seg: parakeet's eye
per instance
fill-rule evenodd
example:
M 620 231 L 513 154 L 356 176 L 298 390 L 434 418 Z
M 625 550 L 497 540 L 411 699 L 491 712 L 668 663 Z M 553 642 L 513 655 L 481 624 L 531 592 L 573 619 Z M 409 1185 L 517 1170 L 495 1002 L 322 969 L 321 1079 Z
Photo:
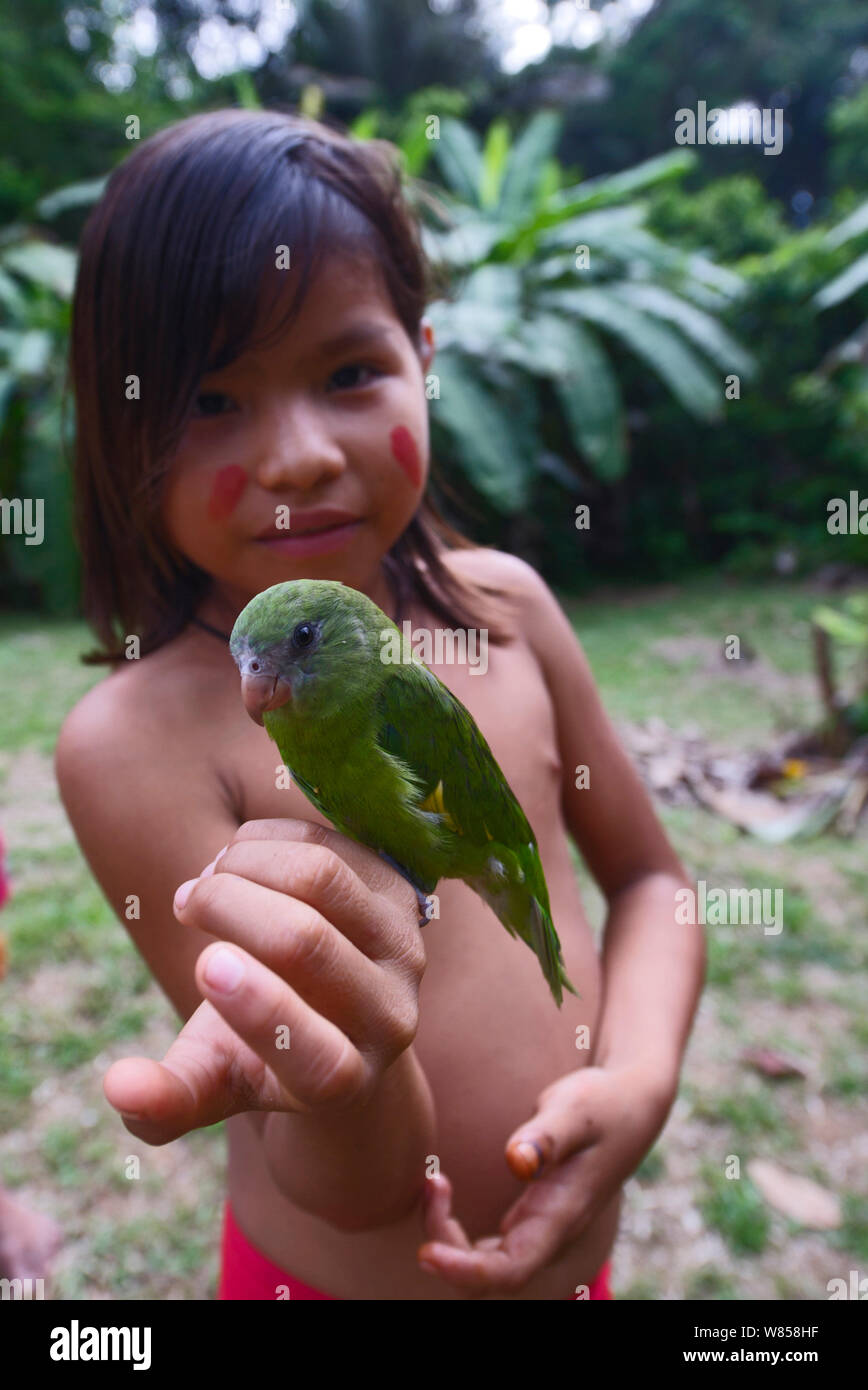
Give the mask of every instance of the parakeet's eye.
M 305 622 L 298 625 L 294 630 L 292 636 L 292 643 L 295 648 L 303 650 L 309 648 L 313 642 L 316 634 L 315 628 L 311 623 Z

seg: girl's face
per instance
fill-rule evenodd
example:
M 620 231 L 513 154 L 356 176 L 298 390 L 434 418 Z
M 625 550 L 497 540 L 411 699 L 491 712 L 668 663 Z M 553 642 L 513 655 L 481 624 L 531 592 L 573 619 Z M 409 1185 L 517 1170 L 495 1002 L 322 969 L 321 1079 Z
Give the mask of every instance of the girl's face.
M 172 542 L 186 557 L 215 578 L 218 591 L 235 609 L 272 584 L 301 577 L 339 580 L 360 590 L 383 592 L 380 564 L 384 555 L 409 524 L 419 504 L 427 479 L 429 443 L 424 377 L 434 356 L 431 326 L 423 322 L 421 347 L 416 350 L 396 314 L 384 285 L 370 261 L 327 261 L 310 287 L 301 310 L 281 340 L 243 355 L 228 367 L 202 378 L 196 403 L 166 480 L 162 512 Z

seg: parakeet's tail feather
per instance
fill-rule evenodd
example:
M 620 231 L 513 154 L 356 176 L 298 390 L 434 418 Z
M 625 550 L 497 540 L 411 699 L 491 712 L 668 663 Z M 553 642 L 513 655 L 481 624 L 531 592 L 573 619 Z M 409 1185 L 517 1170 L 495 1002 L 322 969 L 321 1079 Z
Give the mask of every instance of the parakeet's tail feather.
M 563 1005 L 563 987 L 577 997 L 581 997 L 566 974 L 561 957 L 560 944 L 546 901 L 540 901 L 537 892 L 547 899 L 544 881 L 540 890 L 535 883 L 532 887 L 518 860 L 501 846 L 497 846 L 497 853 L 489 858 L 486 872 L 468 879 L 469 883 L 489 904 L 510 935 L 519 937 L 535 952 L 556 1004 Z
M 562 987 L 566 989 L 577 997 L 580 997 L 565 971 L 562 963 L 558 938 L 550 914 L 535 897 L 530 899 L 530 911 L 529 918 L 531 939 L 529 943 L 539 959 L 547 982 L 558 1005 L 562 1005 Z

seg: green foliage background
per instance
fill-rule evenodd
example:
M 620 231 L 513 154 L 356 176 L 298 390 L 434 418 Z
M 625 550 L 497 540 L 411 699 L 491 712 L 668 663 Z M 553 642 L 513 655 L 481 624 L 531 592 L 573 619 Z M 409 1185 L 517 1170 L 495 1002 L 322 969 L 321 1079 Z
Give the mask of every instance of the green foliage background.
M 751 576 L 808 572 L 825 562 L 866 563 L 868 536 L 830 537 L 825 527 L 827 499 L 867 490 L 868 217 L 859 214 L 868 193 L 868 17 L 860 0 L 788 0 L 659 0 L 628 38 L 580 48 L 556 42 L 543 60 L 510 74 L 497 61 L 497 34 L 485 31 L 475 0 L 433 6 L 422 0 L 302 0 L 283 44 L 254 67 L 207 81 L 190 58 L 203 15 L 189 0 L 153 3 L 160 41 L 150 56 L 133 53 L 123 35 L 135 8 L 131 0 L 69 8 L 54 0 L 0 1 L 0 263 L 0 495 L 46 498 L 46 543 L 26 548 L 16 536 L 0 541 L 0 605 L 63 612 L 77 607 L 77 565 L 71 533 L 68 462 L 75 404 L 62 405 L 74 246 L 102 179 L 130 151 L 128 116 L 138 116 L 142 138 L 192 112 L 229 105 L 298 107 L 349 124 L 358 138 L 386 137 L 400 147 L 431 253 L 451 282 L 450 296 L 431 307 L 442 350 L 435 365 L 441 393 L 431 404 L 435 454 L 443 477 L 467 507 L 454 515 L 477 538 L 521 552 L 562 588 L 610 580 L 665 579 L 713 565 Z M 676 148 L 674 111 L 702 99 L 712 106 L 746 101 L 783 110 L 788 138 L 778 158 L 749 146 Z M 243 16 L 221 4 L 222 23 L 253 26 L 260 11 Z M 578 504 L 591 507 L 591 529 L 575 531 Z M 736 372 L 740 398 L 726 400 L 723 381 Z M 578 244 L 589 246 L 588 267 L 573 262 Z M 439 139 L 428 138 L 432 114 L 440 121 Z

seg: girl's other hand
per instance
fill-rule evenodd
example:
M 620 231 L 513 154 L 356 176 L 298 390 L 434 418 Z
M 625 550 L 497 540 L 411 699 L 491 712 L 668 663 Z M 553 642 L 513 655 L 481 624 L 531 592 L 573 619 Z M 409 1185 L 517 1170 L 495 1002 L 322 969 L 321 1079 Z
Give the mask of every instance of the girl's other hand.
M 196 964 L 196 983 L 206 999 L 189 1019 L 161 1063 L 142 1058 L 119 1060 L 105 1075 L 104 1092 L 132 1132 L 148 1143 L 161 1144 L 244 1111 L 334 1112 L 366 1104 L 390 1065 L 413 1043 L 418 1023 L 418 991 L 426 962 L 414 889 L 374 853 L 330 829 L 299 819 L 248 821 L 198 878 L 180 886 L 175 898 L 175 918 L 221 939 L 204 949 Z
M 517 1295 L 532 1277 L 555 1260 L 610 1203 L 647 1153 L 663 1126 L 677 1090 L 677 1080 L 650 1074 L 639 1067 L 588 1066 L 560 1078 L 540 1093 L 536 1115 L 513 1133 L 506 1146 L 506 1159 L 515 1176 L 527 1182 L 527 1188 L 503 1216 L 499 1234 L 471 1241 L 452 1211 L 452 1186 L 444 1173 L 426 1179 L 422 1213 L 425 1241 L 418 1251 L 419 1266 L 470 1296 Z

